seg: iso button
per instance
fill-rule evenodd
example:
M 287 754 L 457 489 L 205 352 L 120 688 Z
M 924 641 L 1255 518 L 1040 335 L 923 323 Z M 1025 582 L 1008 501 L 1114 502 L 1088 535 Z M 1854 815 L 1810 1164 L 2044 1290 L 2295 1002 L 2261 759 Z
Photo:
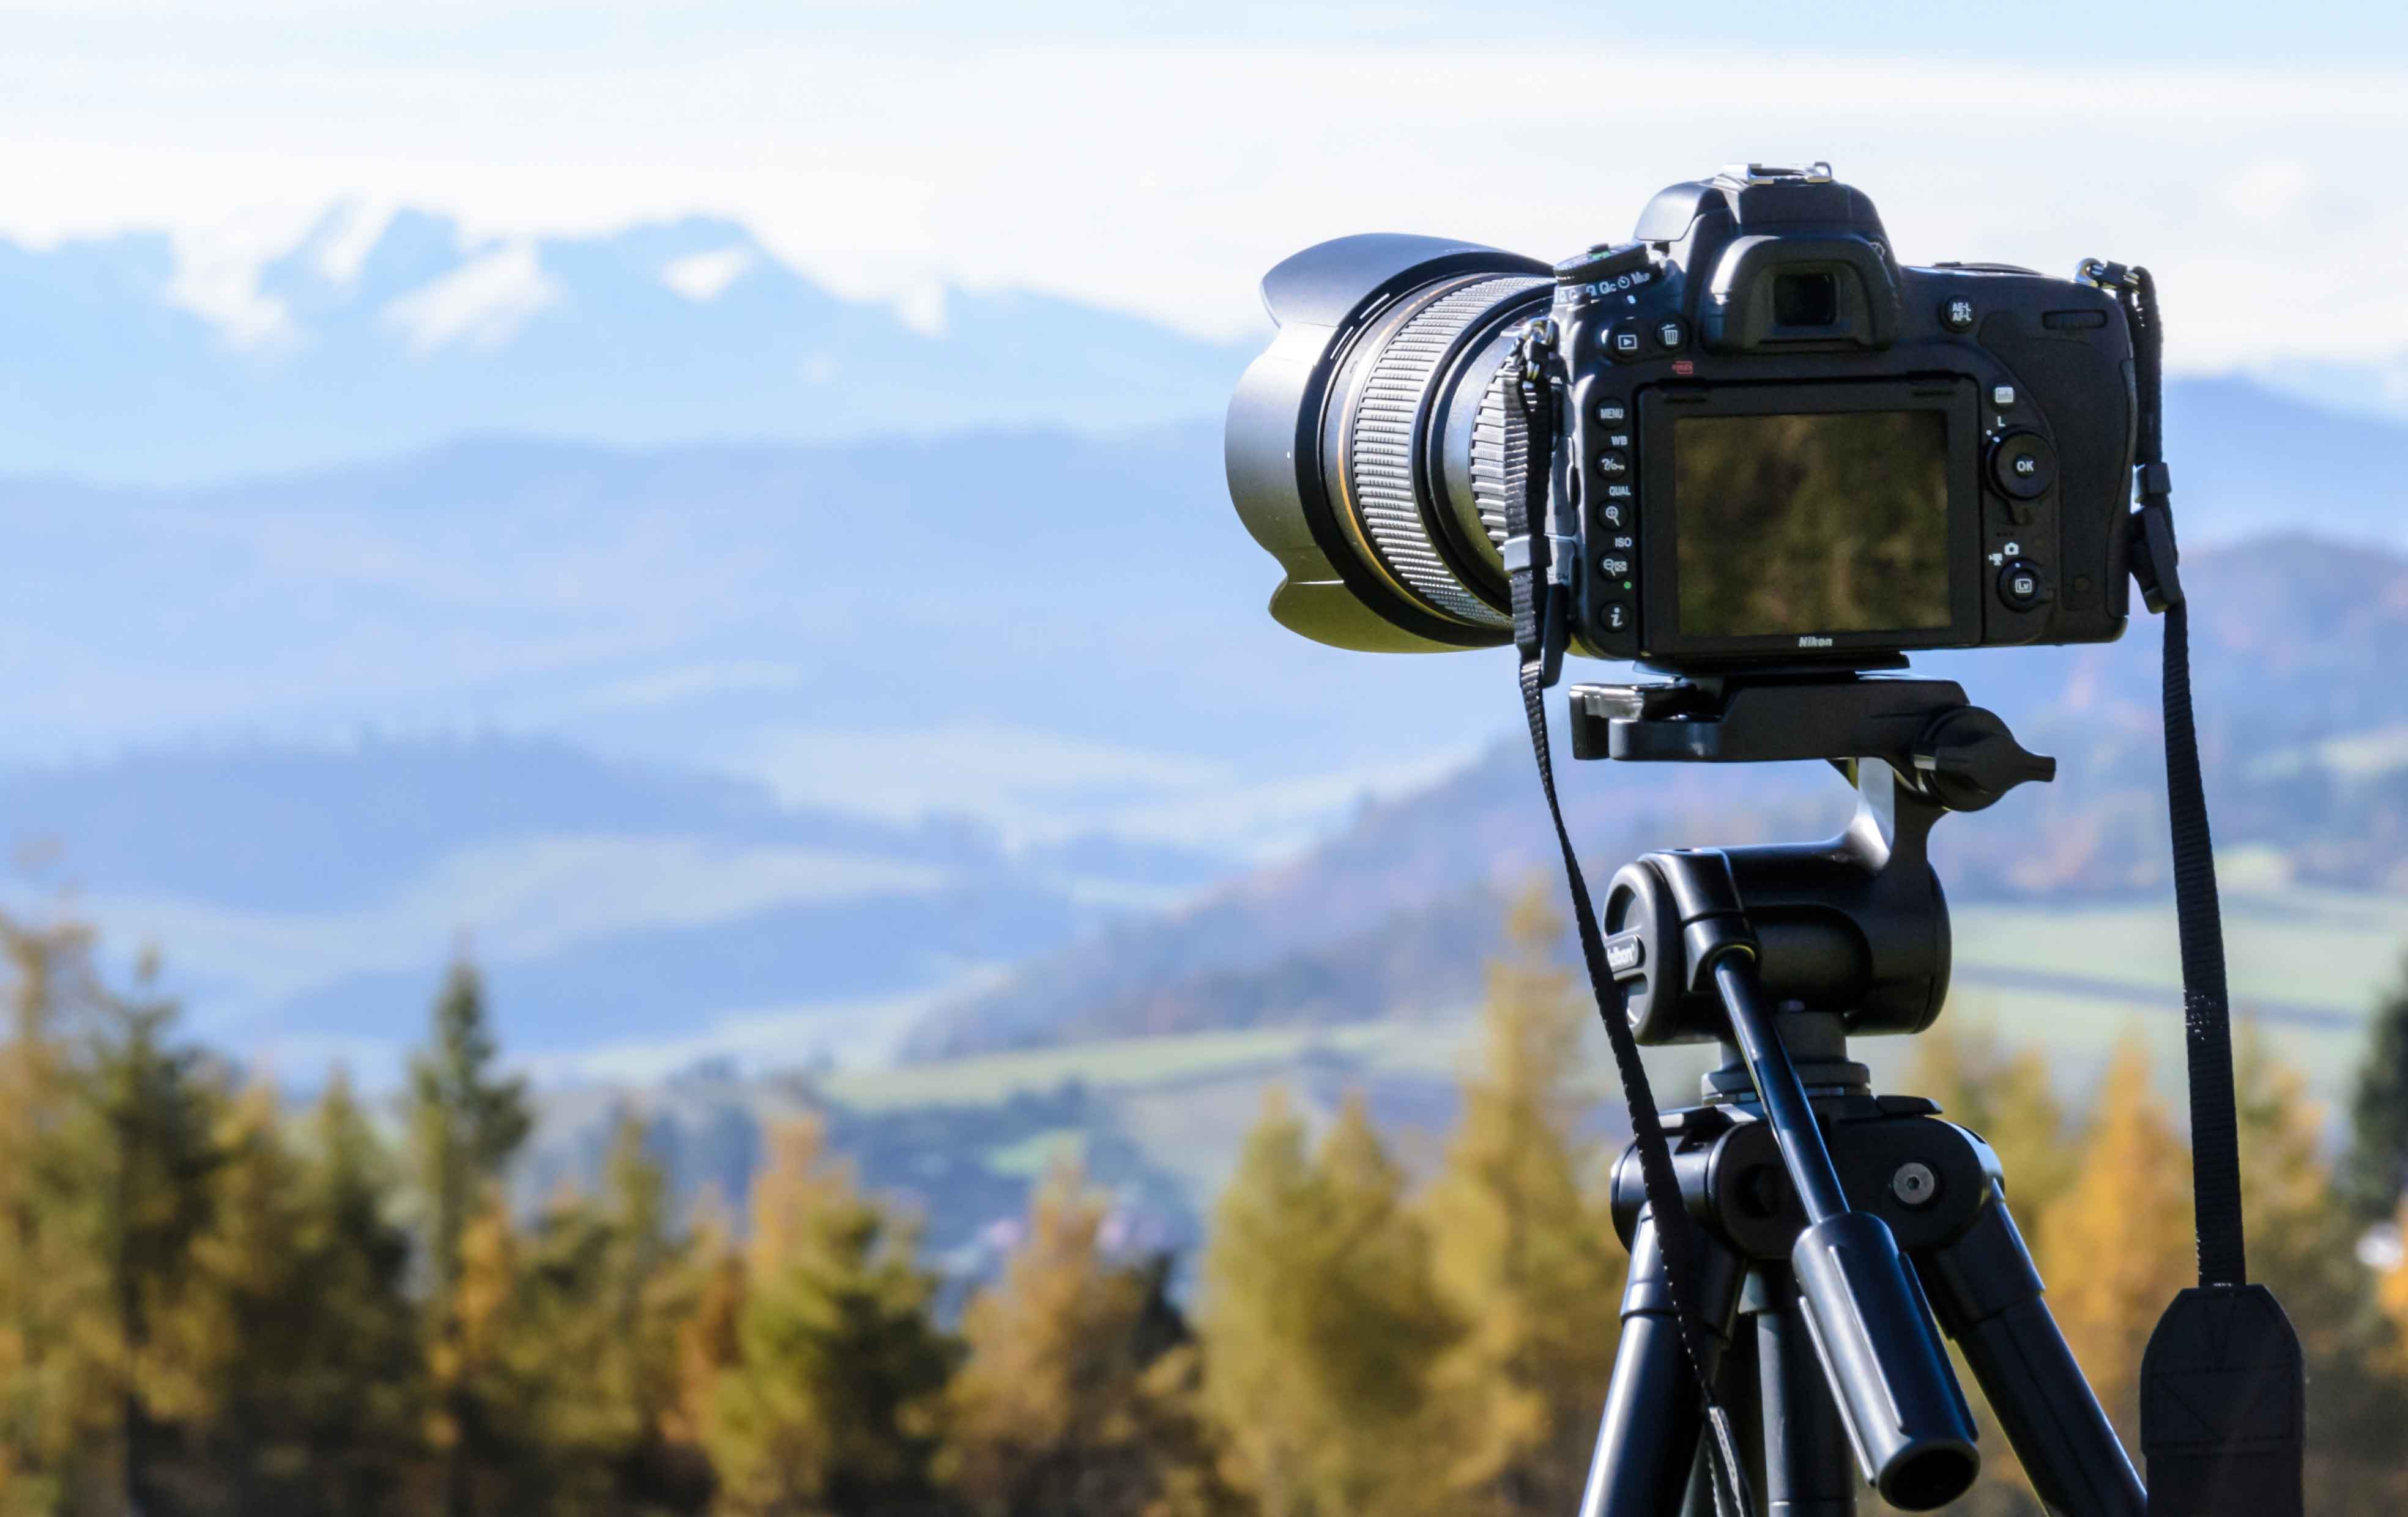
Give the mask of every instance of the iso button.
M 2001 436 L 1990 450 L 1989 470 L 1993 482 L 2000 492 L 2014 500 L 2029 501 L 2045 493 L 2053 483 L 2056 465 L 2053 450 L 2043 436 L 2028 430 L 2015 430 Z

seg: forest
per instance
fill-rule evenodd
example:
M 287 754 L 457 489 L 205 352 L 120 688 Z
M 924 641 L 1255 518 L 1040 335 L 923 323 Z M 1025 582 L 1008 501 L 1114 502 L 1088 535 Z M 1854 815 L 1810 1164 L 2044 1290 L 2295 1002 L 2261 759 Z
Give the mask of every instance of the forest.
M 776 1132 L 747 1195 L 681 1206 L 629 1116 L 599 1182 L 515 1212 L 504 1197 L 535 1119 L 531 1093 L 508 1072 L 474 968 L 453 966 L 399 1094 L 370 1101 L 338 1076 L 298 1110 L 268 1081 L 186 1040 L 147 966 L 113 984 L 87 930 L 68 923 L 1 922 L 9 1023 L 0 1053 L 0 1514 L 619 1514 L 1257 1517 L 1572 1511 L 1613 1353 L 1624 1258 L 1603 1203 L 1608 1150 L 1584 1135 L 1579 1052 L 1593 1014 L 1555 956 L 1562 927 L 1534 896 L 1512 908 L 1504 952 L 1487 969 L 1482 1039 L 1436 1173 L 1414 1179 L 1356 1102 L 1317 1130 L 1273 1093 L 1217 1206 L 1191 1289 L 1173 1290 L 1174 1261 L 1116 1251 L 1100 1193 L 1066 1157 L 1037 1190 L 1006 1267 L 954 1310 L 904 1205 L 865 1191 L 809 1122 Z M 2365 1241 L 2400 1220 L 2408 1162 L 2408 987 L 2379 1013 L 2347 1123 L 2335 1124 L 2243 1030 L 2241 1111 L 2253 1267 L 2291 1310 L 2311 1356 L 2311 1508 L 2361 1511 L 2408 1496 L 2408 1262 Z M 2134 1044 L 2072 1097 L 2038 1052 L 1947 1020 L 1916 1040 L 1914 1084 L 2000 1150 L 2058 1320 L 2129 1441 L 2141 1346 L 2192 1267 L 2187 1159 L 2180 1125 Z M 1956 1511 L 2038 1513 L 1994 1424 L 1984 1424 L 1985 1477 Z

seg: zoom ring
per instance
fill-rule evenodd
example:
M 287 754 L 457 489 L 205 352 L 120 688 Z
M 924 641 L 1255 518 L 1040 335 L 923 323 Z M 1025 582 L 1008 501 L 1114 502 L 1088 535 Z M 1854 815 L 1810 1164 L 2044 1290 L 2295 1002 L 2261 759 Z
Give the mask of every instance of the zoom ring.
M 1514 275 L 1481 280 L 1443 295 L 1405 322 L 1383 347 L 1355 405 L 1347 460 L 1355 508 L 1375 551 L 1389 568 L 1428 604 L 1460 622 L 1482 627 L 1510 628 L 1512 620 L 1469 589 L 1432 539 L 1417 488 L 1420 419 L 1438 373 L 1467 326 L 1508 299 L 1545 286 L 1545 280 Z

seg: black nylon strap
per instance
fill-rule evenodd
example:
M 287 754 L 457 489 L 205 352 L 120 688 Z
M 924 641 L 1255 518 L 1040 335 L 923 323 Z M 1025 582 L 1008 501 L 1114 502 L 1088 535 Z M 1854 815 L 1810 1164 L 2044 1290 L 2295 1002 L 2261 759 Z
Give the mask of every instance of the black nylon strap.
M 2118 269 L 2109 265 L 2101 271 L 2117 289 L 2133 334 L 2140 421 L 2136 463 L 2139 501 L 2131 547 L 2149 605 L 2163 614 L 2163 718 L 2173 870 L 2184 989 L 2199 1276 L 2202 1286 L 2240 1286 L 2247 1281 L 2227 975 L 2213 847 L 2200 763 L 2190 682 L 2186 598 L 2180 584 L 2172 526 L 2170 474 L 2162 456 L 2162 334 L 2153 279 L 2145 268 Z
M 1526 438 L 1525 490 L 1507 500 L 1508 536 L 1531 545 L 1510 575 L 1521 664 L 1519 680 L 1531 744 L 1568 882 L 1586 974 L 1612 1047 L 1633 1133 L 1644 1194 L 1655 1224 L 1683 1352 L 1700 1390 L 1710 1442 L 1709 1471 L 1720 1517 L 1743 1517 L 1755 1508 L 1730 1419 L 1716 1396 L 1707 1369 L 1706 1329 L 1695 1299 L 1698 1251 L 1695 1220 L 1684 1205 L 1658 1109 L 1609 966 L 1594 907 L 1559 802 L 1542 697 L 1560 654 L 1570 584 L 1555 582 L 1537 527 L 1542 523 L 1553 465 L 1556 400 L 1550 362 L 1552 334 L 1541 323 L 1523 341 L 1518 395 Z

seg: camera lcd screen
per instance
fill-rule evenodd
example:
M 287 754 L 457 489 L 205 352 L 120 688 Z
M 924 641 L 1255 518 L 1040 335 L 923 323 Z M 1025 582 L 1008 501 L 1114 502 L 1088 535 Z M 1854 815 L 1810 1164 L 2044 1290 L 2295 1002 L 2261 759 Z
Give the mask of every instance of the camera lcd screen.
M 1674 423 L 1674 470 L 1678 624 L 1684 638 L 1930 630 L 1951 624 L 1946 417 L 1936 409 L 1684 417 Z

